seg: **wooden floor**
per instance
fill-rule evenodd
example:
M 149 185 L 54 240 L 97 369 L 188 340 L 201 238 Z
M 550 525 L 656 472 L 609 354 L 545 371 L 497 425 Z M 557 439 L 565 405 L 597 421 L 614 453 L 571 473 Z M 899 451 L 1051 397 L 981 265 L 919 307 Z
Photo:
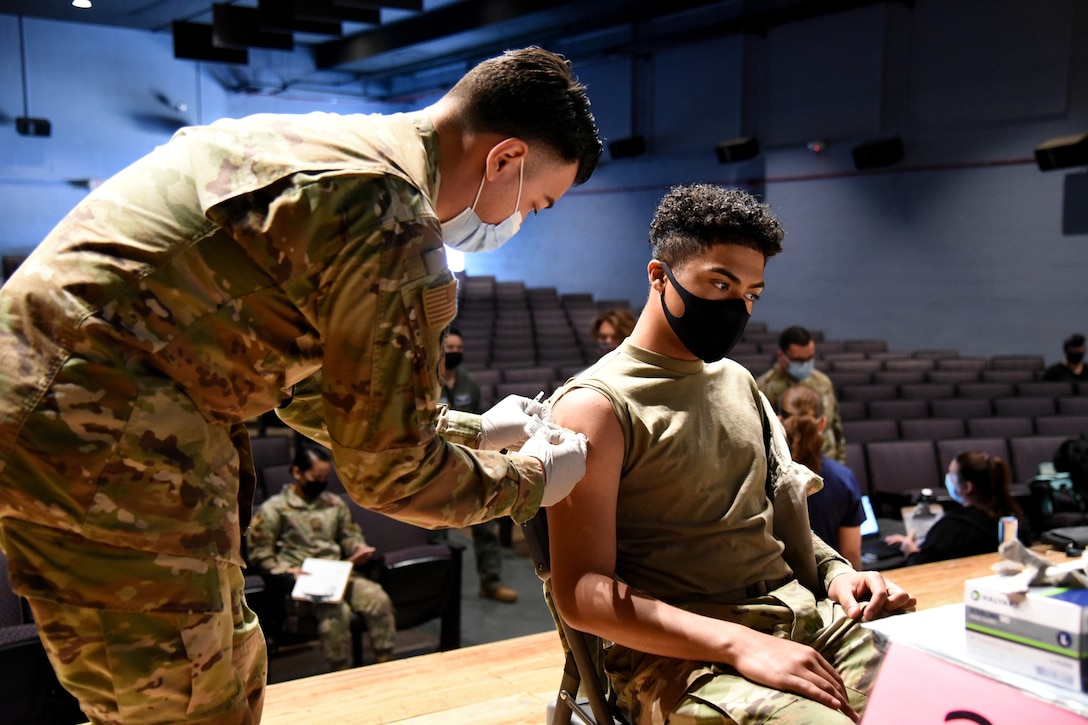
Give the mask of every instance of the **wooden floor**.
M 545 722 L 546 704 L 555 698 L 564 661 L 558 637 L 554 631 L 446 652 L 431 654 L 271 685 L 268 689 L 263 721 L 267 725 L 345 725 L 381 723 L 451 725 L 522 725 Z M 998 554 L 978 556 L 887 571 L 882 574 L 917 597 L 919 610 L 963 601 L 964 580 L 990 574 Z M 1054 562 L 1067 560 L 1063 554 L 1049 553 Z

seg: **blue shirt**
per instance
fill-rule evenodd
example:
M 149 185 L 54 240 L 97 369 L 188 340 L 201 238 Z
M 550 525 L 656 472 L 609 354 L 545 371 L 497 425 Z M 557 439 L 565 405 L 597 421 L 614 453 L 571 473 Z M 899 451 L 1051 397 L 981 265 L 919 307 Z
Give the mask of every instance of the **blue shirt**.
M 824 542 L 838 550 L 838 532 L 840 527 L 860 526 L 866 517 L 861 502 L 859 486 L 852 471 L 842 464 L 825 456 L 821 458 L 824 486 L 822 490 L 807 498 L 811 528 Z

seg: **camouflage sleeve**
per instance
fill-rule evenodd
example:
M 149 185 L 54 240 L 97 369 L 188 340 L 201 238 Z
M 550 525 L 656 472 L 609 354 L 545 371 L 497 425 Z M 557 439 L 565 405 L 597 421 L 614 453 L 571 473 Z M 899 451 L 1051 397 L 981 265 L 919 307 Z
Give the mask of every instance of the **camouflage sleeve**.
M 833 446 L 828 453 L 829 456 L 839 462 L 845 464 L 846 460 L 845 447 L 845 437 L 841 417 L 837 403 L 836 403 L 831 414 L 829 426 L 833 440 Z
M 838 575 L 855 571 L 851 565 L 834 549 L 813 533 L 812 537 L 818 575 L 823 582 L 825 591 L 832 580 Z
M 258 510 L 252 521 L 247 535 L 248 553 L 248 560 L 251 565 L 274 574 L 284 573 L 291 565 L 277 557 L 277 548 L 276 543 L 279 539 L 281 524 L 280 512 L 273 506 L 267 503 Z
M 441 334 L 456 312 L 456 281 L 445 265 L 438 222 L 422 192 L 397 177 L 332 172 L 315 176 L 299 175 L 269 202 L 233 209 L 228 222 L 235 237 L 247 238 L 250 248 L 276 250 L 293 241 L 306 243 L 308 264 L 320 267 L 318 286 L 296 302 L 319 334 L 323 348 L 319 398 L 307 388 L 295 394 L 311 409 L 306 416 L 290 405 L 285 417 L 330 443 L 338 473 L 351 497 L 362 505 L 415 524 L 431 527 L 465 526 L 505 515 L 524 522 L 538 510 L 545 478 L 540 463 L 535 458 L 475 450 L 451 444 L 437 433 Z
M 286 425 L 327 448 L 332 448 L 332 443 L 320 412 L 321 406 L 320 370 L 297 384 L 291 389 L 291 398 L 288 404 L 277 409 L 276 414 Z
M 367 543 L 361 529 L 354 520 L 347 505 L 343 503 L 337 507 L 337 514 L 338 518 L 337 529 L 339 536 L 338 542 L 343 556 L 349 556 L 359 546 Z

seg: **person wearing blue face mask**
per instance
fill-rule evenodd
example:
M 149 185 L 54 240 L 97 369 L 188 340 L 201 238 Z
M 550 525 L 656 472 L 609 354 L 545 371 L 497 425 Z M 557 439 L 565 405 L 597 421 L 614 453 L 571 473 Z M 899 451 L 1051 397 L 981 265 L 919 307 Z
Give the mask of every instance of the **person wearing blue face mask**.
M 945 478 L 945 487 L 949 495 L 959 506 L 954 508 L 946 507 L 945 513 L 932 527 L 920 542 L 912 531 L 905 535 L 891 535 L 886 538 L 887 544 L 898 545 L 907 558 L 903 565 L 921 564 L 997 551 L 1000 542 L 999 519 L 1005 516 L 1015 516 L 1018 520 L 1017 536 L 1026 544 L 1031 544 L 1031 536 L 1024 513 L 1010 493 L 1010 469 L 1004 460 L 981 451 L 968 451 L 958 455 L 949 465 Z
M 823 435 L 824 442 L 821 454 L 840 463 L 845 463 L 845 437 L 833 384 L 829 377 L 815 369 L 816 341 L 808 330 L 799 326 L 792 326 L 785 329 L 779 336 L 779 348 L 776 352 L 776 364 L 757 379 L 757 386 L 777 409 L 783 392 L 797 385 L 804 385 L 816 391 L 821 397 L 827 422 Z

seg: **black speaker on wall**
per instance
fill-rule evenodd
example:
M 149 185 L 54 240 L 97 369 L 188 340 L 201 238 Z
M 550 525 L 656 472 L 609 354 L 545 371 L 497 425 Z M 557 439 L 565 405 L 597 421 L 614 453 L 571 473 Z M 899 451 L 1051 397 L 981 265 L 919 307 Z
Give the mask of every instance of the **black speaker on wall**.
M 609 151 L 612 159 L 633 158 L 643 155 L 647 149 L 645 139 L 640 135 L 620 139 L 609 143 Z
M 1054 138 L 1036 147 L 1034 153 L 1039 169 L 1045 171 L 1080 166 L 1088 166 L 1088 133 L 1084 134 Z
M 716 146 L 716 153 L 719 163 L 724 164 L 750 160 L 756 157 L 759 153 L 759 145 L 756 137 L 739 137 L 739 138 L 723 141 Z
M 852 151 L 853 158 L 855 167 L 860 170 L 892 166 L 904 158 L 904 148 L 900 137 L 890 138 L 868 141 L 856 146 Z

